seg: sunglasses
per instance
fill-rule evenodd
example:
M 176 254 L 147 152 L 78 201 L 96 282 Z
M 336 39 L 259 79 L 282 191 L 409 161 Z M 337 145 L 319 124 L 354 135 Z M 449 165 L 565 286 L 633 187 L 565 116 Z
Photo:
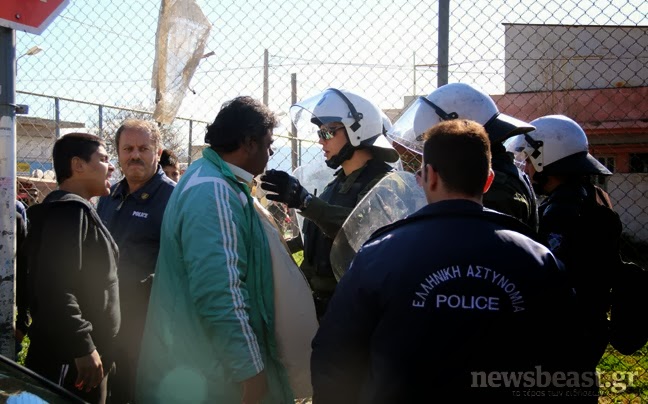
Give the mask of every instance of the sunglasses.
M 344 129 L 344 125 L 336 128 L 329 128 L 318 130 L 317 129 L 317 134 L 320 139 L 323 140 L 328 140 L 332 139 L 335 135 L 336 132 L 342 129 Z

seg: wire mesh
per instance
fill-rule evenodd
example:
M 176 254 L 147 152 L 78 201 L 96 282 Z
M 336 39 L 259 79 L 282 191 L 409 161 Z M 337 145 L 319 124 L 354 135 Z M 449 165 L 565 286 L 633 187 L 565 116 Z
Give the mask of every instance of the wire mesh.
M 624 225 L 624 255 L 648 267 L 648 3 L 643 0 L 602 1 L 540 0 L 450 2 L 448 81 L 473 84 L 492 94 L 502 112 L 528 121 L 546 114 L 565 114 L 575 119 L 587 132 L 592 153 L 614 173 L 610 178 L 598 181 L 609 193 Z M 266 102 L 278 116 L 282 125 L 276 130 L 276 148 L 268 167 L 291 171 L 300 166 L 323 161 L 319 144 L 292 140 L 288 109 L 292 102 L 334 86 L 364 92 L 394 121 L 414 97 L 428 94 L 436 88 L 440 68 L 438 35 L 439 21 L 438 2 L 383 1 L 304 1 L 300 0 L 244 2 L 197 2 L 213 26 L 204 52 L 174 123 L 163 126 L 163 146 L 174 149 L 186 165 L 200 156 L 205 126 L 215 117 L 222 103 L 238 95 L 250 95 Z M 30 115 L 17 117 L 19 194 L 28 204 L 39 202 L 55 185 L 52 175 L 51 146 L 57 137 L 73 131 L 90 131 L 111 141 L 118 126 L 127 117 L 151 118 L 156 94 L 151 85 L 160 2 L 156 0 L 72 2 L 42 36 L 17 33 L 17 103 L 30 105 Z M 625 357 L 610 348 L 598 367 L 611 378 L 614 372 L 638 372 L 621 392 L 604 377 L 600 393 L 611 400 L 648 399 L 647 350 Z M 399 148 L 404 169 L 414 171 L 420 166 L 419 156 Z M 286 232 L 294 231 L 294 221 L 287 219 L 285 209 L 272 207 Z M 30 55 L 27 50 L 36 46 L 44 50 Z M 115 162 L 114 148 L 108 148 Z

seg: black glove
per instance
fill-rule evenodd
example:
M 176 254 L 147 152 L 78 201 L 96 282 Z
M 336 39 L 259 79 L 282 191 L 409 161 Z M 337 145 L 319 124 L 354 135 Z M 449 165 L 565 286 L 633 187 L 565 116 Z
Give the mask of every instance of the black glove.
M 299 182 L 296 178 L 283 171 L 275 170 L 269 170 L 260 178 L 262 182 L 261 189 L 272 193 L 266 195 L 266 198 L 273 201 L 284 203 L 290 208 L 302 208 L 304 199 L 310 194 Z

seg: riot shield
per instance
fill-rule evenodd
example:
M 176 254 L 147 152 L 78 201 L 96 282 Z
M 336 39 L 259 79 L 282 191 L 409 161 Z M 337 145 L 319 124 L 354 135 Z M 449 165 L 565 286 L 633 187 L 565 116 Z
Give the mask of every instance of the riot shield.
M 298 167 L 293 171 L 293 176 L 298 179 L 301 185 L 312 194 L 319 195 L 323 192 L 325 187 L 333 180 L 335 171 L 331 169 L 325 164 L 323 155 L 320 152 L 312 161 L 307 164 Z M 304 216 L 298 214 L 296 215 L 299 226 L 300 232 L 303 227 Z
M 356 206 L 345 222 L 335 238 L 331 251 L 330 258 L 332 268 L 338 282 L 346 271 L 356 253 L 362 245 L 379 228 L 392 223 L 413 213 L 425 206 L 427 202 L 422 188 L 418 185 L 414 174 L 402 170 L 388 175 L 375 185 L 372 189 Z

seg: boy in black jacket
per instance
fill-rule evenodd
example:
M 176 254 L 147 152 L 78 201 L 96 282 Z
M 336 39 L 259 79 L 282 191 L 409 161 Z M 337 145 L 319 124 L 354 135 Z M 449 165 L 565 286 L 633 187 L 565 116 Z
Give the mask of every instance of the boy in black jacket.
M 53 147 L 53 160 L 59 189 L 49 194 L 43 202 L 28 209 L 29 230 L 26 245 L 29 273 L 29 304 L 32 321 L 29 332 L 31 342 L 26 361 L 27 367 L 69 390 L 89 402 L 103 403 L 106 399 L 107 375 L 112 365 L 111 353 L 113 340 L 119 330 L 120 320 L 119 293 L 117 271 L 117 246 L 97 215 L 89 200 L 94 197 L 108 195 L 110 191 L 109 177 L 114 170 L 101 139 L 91 134 L 71 133 L 59 139 Z

